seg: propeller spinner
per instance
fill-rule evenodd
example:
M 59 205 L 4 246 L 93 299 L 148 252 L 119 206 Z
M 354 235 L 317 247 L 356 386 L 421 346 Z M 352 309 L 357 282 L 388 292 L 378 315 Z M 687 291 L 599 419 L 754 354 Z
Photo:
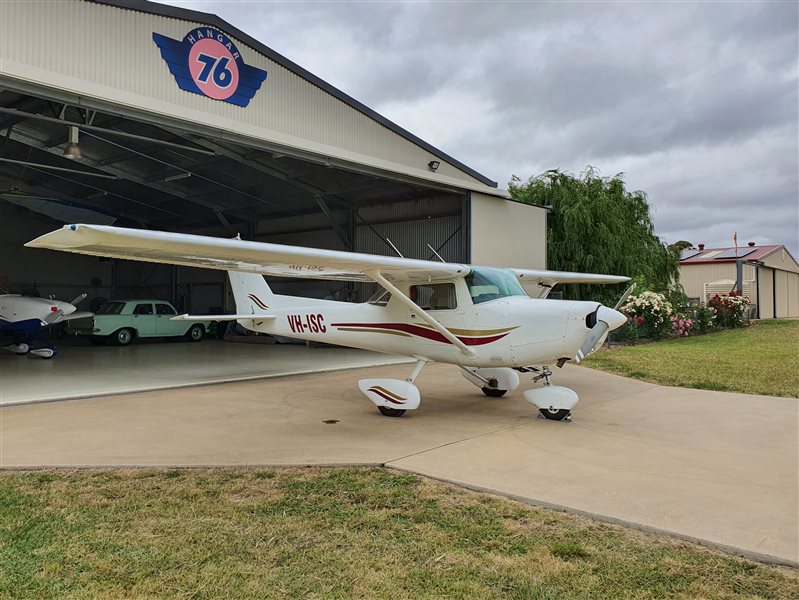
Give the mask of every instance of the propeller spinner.
M 626 300 L 635 289 L 636 285 L 632 284 L 624 293 L 615 305 L 613 309 L 600 305 L 595 312 L 588 315 L 586 323 L 591 323 L 589 332 L 573 360 L 578 363 L 595 351 L 598 344 L 603 337 L 608 331 L 616 329 L 621 326 L 627 321 L 627 317 L 617 310 Z

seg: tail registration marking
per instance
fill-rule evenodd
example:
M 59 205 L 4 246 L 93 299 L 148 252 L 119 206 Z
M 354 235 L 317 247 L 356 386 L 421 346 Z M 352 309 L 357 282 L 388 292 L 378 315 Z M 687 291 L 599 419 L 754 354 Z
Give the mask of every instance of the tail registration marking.
M 293 333 L 327 333 L 327 328 L 324 323 L 324 317 L 320 314 L 307 314 L 305 315 L 287 315 L 288 325 Z

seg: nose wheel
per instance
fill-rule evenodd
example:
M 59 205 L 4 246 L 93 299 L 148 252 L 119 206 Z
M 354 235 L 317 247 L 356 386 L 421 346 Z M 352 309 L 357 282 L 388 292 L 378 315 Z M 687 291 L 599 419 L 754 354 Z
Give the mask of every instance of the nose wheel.
M 539 416 L 549 420 L 558 421 L 571 421 L 571 411 L 567 409 L 541 408 L 543 409 L 539 409 Z

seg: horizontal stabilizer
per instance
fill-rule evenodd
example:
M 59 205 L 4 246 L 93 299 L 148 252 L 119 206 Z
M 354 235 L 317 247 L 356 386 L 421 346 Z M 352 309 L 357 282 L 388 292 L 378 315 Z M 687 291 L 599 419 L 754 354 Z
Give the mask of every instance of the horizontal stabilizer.
M 275 319 L 276 315 L 255 314 L 215 315 L 194 315 L 185 314 L 173 317 L 169 320 L 180 321 L 225 321 L 248 320 L 266 320 Z

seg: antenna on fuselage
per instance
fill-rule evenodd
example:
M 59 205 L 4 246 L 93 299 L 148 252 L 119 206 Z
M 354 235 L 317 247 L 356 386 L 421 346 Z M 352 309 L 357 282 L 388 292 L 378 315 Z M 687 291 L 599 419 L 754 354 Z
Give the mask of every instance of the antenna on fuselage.
M 400 258 L 405 258 L 387 236 L 385 239 L 386 241 L 396 253 Z
M 427 242 L 427 246 L 433 253 L 442 263 L 446 262 L 434 248 L 428 243 Z

